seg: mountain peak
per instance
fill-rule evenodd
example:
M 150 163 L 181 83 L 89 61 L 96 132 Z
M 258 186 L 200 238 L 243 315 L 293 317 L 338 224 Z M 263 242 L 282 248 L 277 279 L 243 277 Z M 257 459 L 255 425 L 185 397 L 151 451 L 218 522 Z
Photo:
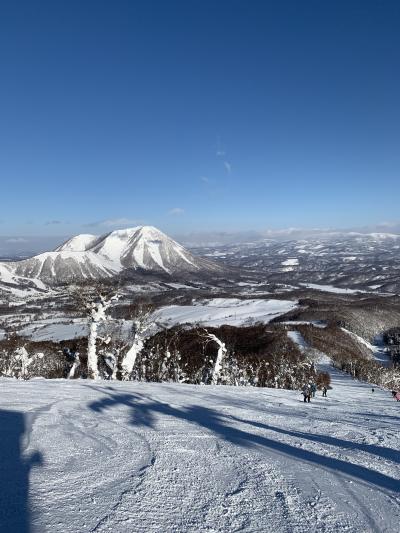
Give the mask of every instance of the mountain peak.
M 59 246 L 53 251 L 58 252 L 67 251 L 76 252 L 82 252 L 88 250 L 94 243 L 99 237 L 95 235 L 89 234 L 79 234 L 69 239 Z
M 52 252 L 46 252 L 28 259 L 8 264 L 7 268 L 9 272 L 23 277 L 38 279 L 50 284 L 62 283 L 81 280 L 109 278 L 119 275 L 122 271 L 137 270 L 165 273 L 172 275 L 186 273 L 218 272 L 223 271 L 223 267 L 209 260 L 194 255 L 178 243 L 153 226 L 139 226 L 131 228 L 116 230 L 101 236 L 82 234 L 73 237 L 61 245 Z

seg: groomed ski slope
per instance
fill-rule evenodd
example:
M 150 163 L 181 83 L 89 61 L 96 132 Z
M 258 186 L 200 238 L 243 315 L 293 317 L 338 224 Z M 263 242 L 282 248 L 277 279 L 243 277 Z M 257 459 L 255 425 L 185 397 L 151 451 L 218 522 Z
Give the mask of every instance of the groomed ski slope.
M 300 392 L 284 390 L 167 384 L 41 380 L 23 382 L 0 380 L 0 492 L 2 504 L 0 530 L 18 532 L 193 532 L 372 532 L 399 531 L 400 509 L 400 405 L 387 393 L 356 382 L 338 372 L 332 372 L 333 384 L 326 400 L 319 395 L 311 404 L 303 405 Z

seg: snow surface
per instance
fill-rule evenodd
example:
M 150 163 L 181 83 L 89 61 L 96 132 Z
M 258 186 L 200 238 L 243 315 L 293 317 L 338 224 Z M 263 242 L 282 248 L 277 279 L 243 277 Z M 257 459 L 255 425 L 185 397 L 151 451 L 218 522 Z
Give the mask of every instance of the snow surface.
M 95 235 L 89 234 L 80 234 L 73 237 L 55 249 L 56 252 L 63 251 L 70 251 L 81 252 L 85 251 L 90 248 L 99 237 Z
M 0 264 L 0 281 L 7 283 L 15 283 L 13 273 L 12 275 L 11 269 L 4 264 Z
M 298 391 L 241 387 L 52 380 L 0 380 L 0 498 L 4 509 L 0 516 L 0 531 L 37 533 L 116 532 L 277 532 L 293 533 L 314 532 L 399 532 L 400 424 L 399 406 L 388 393 L 362 384 L 334 370 L 328 397 L 322 398 L 320 392 L 310 404 L 304 404 Z
M 180 283 L 167 283 L 166 285 L 172 288 L 177 289 L 196 289 L 199 287 L 190 286 L 192 285 L 187 285 Z
M 235 298 L 216 298 L 195 304 L 182 306 L 174 305 L 164 307 L 154 313 L 153 317 L 155 321 L 169 326 L 187 323 L 218 327 L 225 324 L 227 325 L 238 326 L 258 321 L 266 323 L 270 322 L 274 318 L 284 314 L 294 309 L 298 306 L 298 302 L 290 300 L 274 300 L 254 299 L 242 300 Z
M 390 366 L 392 361 L 390 355 L 386 351 L 382 339 L 378 336 L 375 340 L 376 344 L 373 344 L 366 340 L 362 337 L 358 335 L 343 327 L 340 329 L 346 333 L 358 342 L 363 345 L 370 350 L 373 357 L 379 362 L 385 366 Z
M 309 347 L 307 343 L 300 332 L 295 330 L 289 331 L 291 330 L 287 331 L 287 336 L 296 344 L 297 344 L 300 350 L 303 351 Z
M 301 283 L 301 285 L 306 287 L 307 288 L 318 290 L 326 292 L 330 292 L 340 294 L 356 294 L 364 291 L 346 288 L 340 288 L 329 285 L 324 285 L 309 283 Z
M 297 258 L 291 258 L 286 260 L 281 263 L 284 266 L 295 266 L 299 264 L 299 262 Z
M 52 341 L 57 342 L 63 340 L 72 339 L 87 336 L 88 330 L 87 320 L 81 319 L 70 321 L 72 320 L 52 320 L 47 320 L 32 322 L 27 326 L 18 331 L 19 335 L 26 337 L 33 341 Z
M 68 320 L 62 318 L 44 319 L 38 320 L 25 325 L 20 329 L 16 330 L 19 335 L 26 337 L 33 341 L 52 341 L 56 342 L 64 340 L 70 340 L 87 336 L 89 332 L 88 320 L 84 318 L 77 318 L 72 320 Z M 133 320 L 115 320 L 108 318 L 107 322 L 99 325 L 99 333 L 103 335 L 110 331 L 114 327 L 118 329 L 119 335 L 125 339 L 130 339 L 133 324 Z

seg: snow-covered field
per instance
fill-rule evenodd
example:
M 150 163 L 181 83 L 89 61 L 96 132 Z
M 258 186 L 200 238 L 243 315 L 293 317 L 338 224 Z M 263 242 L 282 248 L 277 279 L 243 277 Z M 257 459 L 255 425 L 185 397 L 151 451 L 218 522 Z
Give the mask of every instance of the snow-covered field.
M 201 302 L 196 302 L 192 305 L 179 306 L 177 305 L 168 306 L 161 309 L 154 314 L 155 320 L 161 323 L 166 324 L 170 327 L 175 324 L 191 323 L 217 327 L 225 324 L 235 326 L 240 326 L 259 321 L 267 323 L 276 317 L 284 314 L 294 309 L 298 306 L 298 302 L 291 300 L 274 300 L 254 299 L 242 300 L 235 298 L 216 298 Z
M 389 354 L 385 350 L 384 344 L 380 335 L 375 338 L 375 344 L 372 344 L 368 341 L 356 334 L 342 327 L 341 330 L 345 332 L 362 345 L 366 347 L 371 353 L 372 357 L 384 366 L 391 366 L 391 359 Z
M 338 372 L 333 372 L 333 383 L 327 399 L 319 397 L 305 405 L 297 391 L 216 386 L 46 380 L 21 381 L 0 380 L 0 500 L 2 504 L 0 530 L 6 532 L 68 533 L 85 532 L 195 532 L 268 531 L 294 533 L 313 532 L 399 532 L 400 508 L 400 407 L 388 393 L 356 382 Z
M 88 329 L 87 322 L 83 319 L 65 320 L 62 318 L 51 318 L 33 322 L 18 331 L 19 335 L 23 336 L 35 341 L 60 341 L 66 339 L 72 339 L 84 336 L 88 334 Z
M 235 326 L 248 325 L 258 321 L 268 323 L 274 318 L 284 314 L 298 306 L 297 300 L 277 300 L 251 299 L 243 300 L 235 298 L 213 298 L 213 299 L 194 301 L 192 305 L 174 305 L 163 307 L 154 312 L 150 322 L 153 322 L 152 332 L 157 331 L 157 325 L 162 325 L 168 327 L 178 324 L 200 324 L 204 326 L 219 326 L 225 324 Z M 34 341 L 58 341 L 78 338 L 87 335 L 88 330 L 87 320 L 82 318 L 67 319 L 66 317 L 49 317 L 33 320 L 29 317 L 17 317 L 11 316 L 6 318 L 11 322 L 11 318 L 18 334 Z M 132 326 L 132 320 L 119 320 L 119 325 L 123 328 L 120 333 L 128 336 Z M 2 337 L 2 330 L 0 330 L 0 340 Z M 110 324 L 110 320 L 104 327 L 105 327 Z
M 301 285 L 307 288 L 326 292 L 330 292 L 338 294 L 356 294 L 361 292 L 363 291 L 346 288 L 343 288 L 335 287 L 331 285 L 323 285 L 312 283 L 302 283 L 299 285 Z

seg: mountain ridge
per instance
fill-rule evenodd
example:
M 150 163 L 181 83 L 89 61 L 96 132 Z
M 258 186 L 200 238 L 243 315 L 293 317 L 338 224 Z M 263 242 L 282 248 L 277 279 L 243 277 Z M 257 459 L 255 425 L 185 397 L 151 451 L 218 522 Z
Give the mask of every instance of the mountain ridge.
M 153 226 L 138 226 L 131 228 L 112 231 L 103 235 L 79 234 L 69 239 L 52 251 L 42 253 L 27 259 L 7 263 L 7 271 L 19 277 L 41 280 L 49 285 L 77 281 L 106 279 L 114 277 L 130 271 L 137 271 L 158 272 L 163 274 L 172 275 L 183 273 L 195 273 L 222 272 L 225 267 L 210 260 L 194 255 L 181 245 Z M 3 281 L 2 277 L 0 269 L 0 281 Z

